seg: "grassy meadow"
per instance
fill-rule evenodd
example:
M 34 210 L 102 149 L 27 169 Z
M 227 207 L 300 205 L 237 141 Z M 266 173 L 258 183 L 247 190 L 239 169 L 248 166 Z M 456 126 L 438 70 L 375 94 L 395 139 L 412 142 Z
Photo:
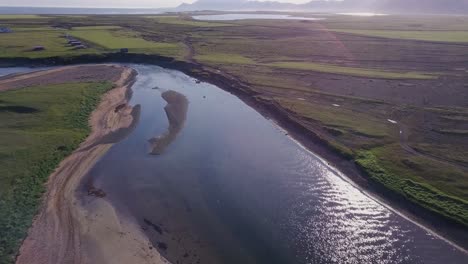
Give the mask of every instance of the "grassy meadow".
M 359 68 L 351 67 L 337 66 L 329 64 L 310 63 L 302 62 L 279 62 L 267 64 L 268 66 L 288 69 L 292 69 L 312 71 L 345 75 L 352 76 L 375 78 L 390 79 L 434 79 L 438 77 L 429 73 L 403 72 L 395 72 L 372 69 Z
M 0 92 L 0 155 L 0 234 L 0 263 L 11 263 L 37 211 L 41 196 L 45 190 L 44 185 L 50 173 L 52 173 L 62 159 L 70 154 L 83 141 L 90 131 L 88 124 L 88 117 L 97 105 L 102 94 L 112 88 L 111 83 L 77 83 L 46 86 L 30 87 L 18 90 Z
M 13 15 L 3 14 L 1 15 L 0 16 L 0 20 L 9 20 L 14 19 L 18 20 L 31 19 L 45 19 L 48 17 L 36 15 Z
M 333 31 L 360 35 L 393 39 L 421 40 L 426 41 L 447 42 L 464 43 L 468 42 L 468 31 L 415 31 L 407 30 L 403 31 L 391 30 L 366 30 L 344 29 L 333 29 Z
M 22 57 L 35 58 L 59 56 L 78 54 L 95 53 L 98 51 L 91 47 L 85 50 L 74 50 L 74 48 L 68 45 L 68 41 L 64 37 L 64 31 L 59 29 L 55 29 L 51 27 L 23 27 L 12 27 L 13 33 L 5 33 L 1 35 L 0 42 L 0 57 Z M 46 49 L 43 51 L 33 51 L 34 46 L 42 46 Z
M 93 45 L 103 48 L 108 51 L 115 51 L 121 48 L 128 48 L 130 52 L 137 52 L 161 54 L 176 56 L 178 51 L 178 45 L 173 43 L 159 43 L 143 39 L 138 33 L 126 30 L 119 27 L 107 26 L 103 26 L 99 27 L 77 27 L 72 29 L 69 33 L 73 36 Z

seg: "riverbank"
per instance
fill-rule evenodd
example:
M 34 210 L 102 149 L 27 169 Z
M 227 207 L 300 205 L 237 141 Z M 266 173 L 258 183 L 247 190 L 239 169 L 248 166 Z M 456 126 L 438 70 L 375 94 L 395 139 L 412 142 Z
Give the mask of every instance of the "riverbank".
M 435 211 L 430 203 L 424 204 L 390 188 L 382 181 L 373 177 L 371 168 L 366 167 L 357 161 L 358 157 L 351 152 L 333 143 L 330 137 L 322 133 L 319 129 L 315 129 L 305 122 L 294 113 L 289 111 L 274 101 L 266 99 L 259 93 L 254 91 L 245 83 L 216 69 L 206 67 L 201 71 L 186 71 L 185 73 L 194 77 L 215 85 L 237 96 L 248 105 L 255 109 L 265 117 L 272 120 L 285 130 L 287 134 L 309 150 L 325 160 L 329 166 L 333 167 L 342 172 L 344 177 L 349 178 L 351 183 L 360 187 L 366 193 L 387 206 L 387 207 L 437 234 L 464 251 L 468 253 L 468 231 L 465 224 L 457 219 Z M 208 77 L 206 71 L 210 72 Z
M 326 159 L 332 166 L 337 168 L 354 182 L 395 209 L 412 219 L 433 230 L 445 237 L 456 242 L 461 247 L 466 249 L 466 228 L 462 225 L 430 210 L 414 201 L 409 200 L 400 194 L 389 189 L 368 175 L 366 171 L 359 167 L 348 153 L 336 148 L 318 131 L 313 130 L 308 126 L 304 126 L 304 122 L 273 101 L 264 99 L 261 94 L 251 89 L 248 85 L 237 79 L 216 69 L 205 67 L 199 64 L 178 61 L 171 58 L 153 55 L 133 54 L 113 54 L 94 56 L 81 56 L 65 59 L 61 58 L 33 60 L 25 59 L 29 63 L 37 65 L 53 65 L 89 62 L 125 62 L 155 64 L 166 68 L 178 70 L 196 78 L 213 84 L 237 96 L 268 118 L 275 120 L 278 124 L 287 130 L 290 135 L 313 152 Z M 24 59 L 17 60 L 8 62 L 23 65 Z
M 153 263 L 165 263 L 156 250 L 150 250 L 149 243 L 140 230 L 129 221 L 119 218 L 111 205 L 102 199 L 92 196 L 83 203 L 76 195 L 77 189 L 84 175 L 95 163 L 118 139 L 97 145 L 106 136 L 117 133 L 122 137 L 126 134 L 121 131 L 131 129 L 138 120 L 138 108 L 132 108 L 127 103 L 129 99 L 131 85 L 134 81 L 136 74 L 134 70 L 121 66 L 106 66 L 121 69 L 118 79 L 114 81 L 114 88 L 105 94 L 98 106 L 93 112 L 90 119 L 91 133 L 78 149 L 61 162 L 59 166 L 49 178 L 43 204 L 26 239 L 21 248 L 16 263 L 100 263 L 104 262 Z M 99 66 L 75 66 L 87 68 Z M 46 76 L 48 72 L 41 72 L 41 76 Z M 57 70 L 51 70 L 50 74 L 57 73 Z M 61 70 L 67 71 L 71 69 L 67 67 Z M 27 75 L 22 75 L 22 79 L 27 79 Z M 115 250 L 123 247 L 127 250 Z

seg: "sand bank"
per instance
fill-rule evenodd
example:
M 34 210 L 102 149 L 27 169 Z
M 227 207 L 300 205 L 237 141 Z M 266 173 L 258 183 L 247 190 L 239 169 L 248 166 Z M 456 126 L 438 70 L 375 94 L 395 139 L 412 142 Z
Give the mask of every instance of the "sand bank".
M 113 141 L 102 140 L 116 134 L 122 135 L 122 129 L 131 129 L 135 122 L 135 110 L 128 105 L 129 90 L 137 72 L 127 67 L 111 65 L 88 65 L 68 67 L 64 69 L 53 69 L 48 72 L 32 73 L 28 78 L 27 74 L 14 77 L 20 83 L 29 83 L 41 82 L 45 79 L 60 73 L 67 75 L 76 70 L 88 73 L 80 76 L 93 76 L 96 71 L 106 71 L 106 77 L 114 81 L 116 88 L 105 94 L 101 102 L 90 118 L 92 133 L 73 154 L 66 158 L 49 178 L 47 189 L 41 209 L 20 250 L 17 263 L 34 263 L 38 264 L 63 263 L 167 263 L 151 245 L 140 229 L 131 222 L 118 216 L 112 205 L 105 200 L 97 197 L 87 197 L 85 204 L 77 196 L 77 189 L 83 177 L 88 171 L 112 146 Z M 13 82 L 0 82 L 1 86 L 15 88 L 20 87 Z M 119 75 L 116 81 L 110 71 Z M 62 78 L 69 80 L 70 76 Z M 83 71 L 84 67 L 88 69 Z
M 186 119 L 188 107 L 188 102 L 187 98 L 183 95 L 177 92 L 170 90 L 162 93 L 162 97 L 167 103 L 166 107 L 164 108 L 168 119 L 169 125 L 168 130 L 163 134 L 157 137 L 150 139 L 149 142 L 151 146 L 150 154 L 154 155 L 158 155 L 162 154 L 167 147 L 174 141 L 182 129 Z

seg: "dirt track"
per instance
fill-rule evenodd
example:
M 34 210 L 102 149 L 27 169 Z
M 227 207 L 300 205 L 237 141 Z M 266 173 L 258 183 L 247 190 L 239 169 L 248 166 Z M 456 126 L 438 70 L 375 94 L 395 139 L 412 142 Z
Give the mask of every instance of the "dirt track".
M 92 133 L 73 154 L 65 159 L 54 173 L 50 176 L 42 207 L 20 250 L 16 263 L 34 263 L 38 264 L 55 263 L 167 263 L 151 245 L 138 227 L 118 216 L 111 204 L 101 198 L 93 197 L 83 203 L 76 196 L 76 191 L 84 175 L 113 144 L 97 144 L 100 140 L 108 135 L 125 128 L 130 128 L 134 122 L 133 108 L 127 104 L 127 92 L 131 85 L 135 74 L 134 70 L 121 66 L 100 65 L 102 66 L 80 66 L 60 68 L 48 71 L 17 76 L 13 77 L 19 83 L 34 83 L 55 76 L 52 82 L 62 75 L 64 79 L 69 79 L 70 73 L 76 70 L 81 73 L 74 76 L 83 76 L 83 72 L 89 72 L 89 76 L 98 69 L 106 72 L 106 76 L 114 80 L 117 87 L 106 94 L 97 108 L 93 113 L 90 122 Z M 18 83 L 2 79 L 17 88 Z
M 78 82 L 95 82 L 104 81 L 117 82 L 120 78 L 120 72 L 122 71 L 122 67 L 114 65 L 79 65 L 77 66 L 73 66 L 61 67 L 48 70 L 2 77 L 0 79 L 0 91 L 23 88 L 23 87 L 45 85 Z

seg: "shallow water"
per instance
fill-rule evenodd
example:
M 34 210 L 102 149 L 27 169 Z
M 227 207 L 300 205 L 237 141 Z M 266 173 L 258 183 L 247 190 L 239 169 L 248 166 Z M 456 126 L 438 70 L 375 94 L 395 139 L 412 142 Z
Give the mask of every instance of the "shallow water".
M 272 14 L 224 14 L 220 15 L 207 15 L 193 16 L 193 19 L 197 20 L 214 21 L 224 21 L 235 20 L 258 19 L 271 19 L 292 20 L 310 20 L 314 21 L 319 20 L 323 20 L 324 18 L 301 17 L 292 16 L 288 15 Z
M 105 191 L 109 200 L 124 214 L 138 222 L 154 244 L 174 263 L 246 263 L 467 263 L 467 255 L 413 223 L 396 214 L 363 193 L 325 163 L 292 140 L 279 128 L 235 97 L 210 84 L 201 83 L 179 72 L 152 66 L 133 65 L 139 73 L 131 103 L 142 107 L 139 125 L 127 139 L 115 145 L 90 172 L 88 177 L 93 180 L 95 186 Z M 166 103 L 160 96 L 163 90 L 173 90 L 186 96 L 189 101 L 187 119 L 184 127 L 174 142 L 160 156 L 149 155 L 149 139 L 166 131 L 168 123 L 164 110 Z
M 22 73 L 26 73 L 41 70 L 50 69 L 45 67 L 41 68 L 20 67 L 9 67 L 7 68 L 0 68 L 0 77 L 1 77 L 13 74 Z

